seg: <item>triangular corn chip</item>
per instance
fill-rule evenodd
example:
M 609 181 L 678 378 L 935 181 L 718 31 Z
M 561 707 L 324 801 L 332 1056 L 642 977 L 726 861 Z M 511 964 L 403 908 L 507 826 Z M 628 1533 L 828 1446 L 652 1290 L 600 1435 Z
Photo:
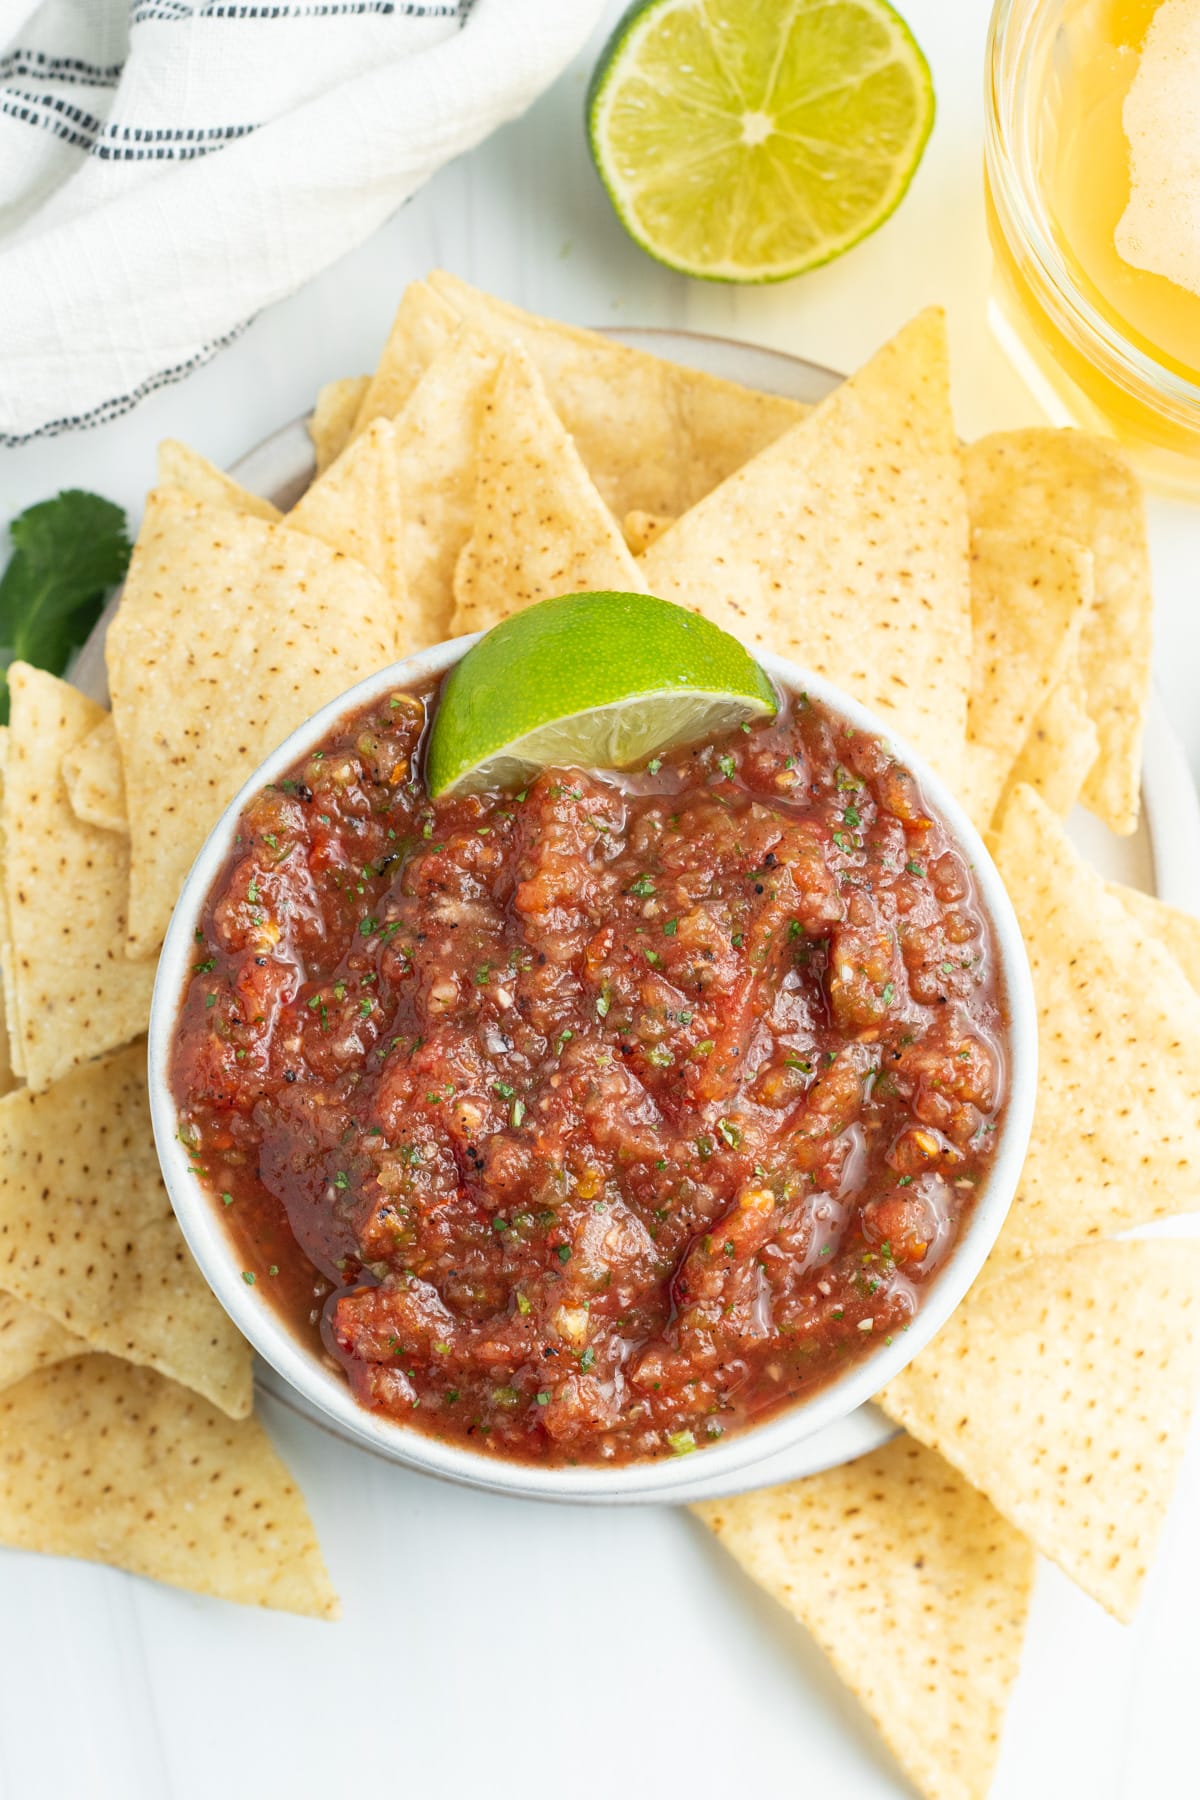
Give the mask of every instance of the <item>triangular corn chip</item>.
M 0 1292 L 0 1390 L 10 1387 L 39 1368 L 85 1353 L 89 1347 L 85 1342 L 48 1315 L 8 1294 Z
M 959 456 L 949 404 L 944 320 L 936 310 L 920 315 L 805 420 L 682 517 L 641 558 L 643 583 L 651 592 L 692 607 L 736 635 L 792 658 L 876 710 L 953 782 L 962 762 L 970 665 L 970 608 L 967 519 Z
M 354 425 L 354 436 L 362 432 L 377 417 L 393 418 L 402 409 L 427 366 L 457 332 L 461 324 L 460 311 L 440 296 L 427 281 L 412 281 L 404 291 L 379 362 L 363 396 Z
M 1165 1518 L 1185 1444 L 1200 1374 L 1200 1241 L 1155 1239 L 1097 1243 L 1039 1261 L 998 1281 L 979 1283 L 932 1342 L 879 1398 L 889 1415 L 943 1456 L 1091 1596 L 1122 1620 L 1130 1619 Z
M 157 486 L 174 486 L 193 498 L 214 506 L 222 506 L 245 515 L 276 522 L 281 515 L 271 502 L 250 492 L 196 451 L 176 440 L 166 439 L 159 443 L 157 459 Z
M 1034 1553 L 1018 1533 L 940 1457 L 902 1435 L 866 1457 L 802 1481 L 693 1508 L 750 1576 L 808 1629 L 872 1719 L 925 1800 L 984 1800 L 995 1763 L 1005 1707 L 1017 1673 L 1034 1572 Z
M 244 1416 L 251 1407 L 250 1350 L 208 1288 L 185 1244 L 161 1180 L 149 1115 L 143 1041 L 67 1075 L 42 1095 L 20 1090 L 0 1100 L 0 1289 L 37 1308 L 98 1349 L 151 1366 L 203 1394 L 233 1416 Z
M 11 1090 L 23 1072 L 18 1062 L 22 1048 L 16 1015 L 15 972 L 10 923 L 7 904 L 6 851 L 4 824 L 4 799 L 8 751 L 8 728 L 0 725 L 0 1096 Z
M 1044 704 L 1069 671 L 1077 652 L 1081 629 L 1093 599 L 1092 555 L 1064 539 L 979 529 L 971 535 L 972 672 L 968 712 L 968 741 L 988 754 L 994 775 L 989 791 L 977 793 L 974 815 L 983 828 L 989 824 L 1010 774 Z
M 1128 834 L 1135 828 L 1138 812 L 1142 736 L 1150 676 L 1152 597 L 1143 505 L 1137 480 L 1112 444 L 1079 431 L 1032 428 L 993 434 L 969 446 L 964 457 L 972 521 L 977 526 L 1069 537 L 1094 552 L 1096 601 L 1083 631 L 1080 666 L 1089 712 L 1099 732 L 1100 756 L 1084 784 L 1084 803 L 1115 831 Z
M 77 818 L 102 829 L 128 834 L 129 829 L 119 745 L 111 715 L 106 713 L 93 729 L 64 754 L 62 772 L 71 806 Z
M 200 1398 L 150 1370 L 132 1367 L 106 1356 L 89 1355 L 40 1371 L 0 1395 L 0 1542 L 13 1547 L 104 1563 L 197 1593 L 326 1619 L 336 1617 L 339 1607 L 302 1497 L 257 1420 L 231 1421 Z
M 349 442 L 371 378 L 366 375 L 335 380 L 326 384 L 319 390 L 313 412 L 306 423 L 313 446 L 318 476 L 334 462 Z
M 407 656 L 414 647 L 407 628 L 407 600 L 402 548 L 402 505 L 398 482 L 393 425 L 386 419 L 376 419 L 311 486 L 287 515 L 287 526 L 313 536 L 373 571 L 392 598 L 397 657 Z
M 455 579 L 454 634 L 487 629 L 538 600 L 575 591 L 606 590 L 636 591 L 644 587 L 639 569 L 548 398 L 535 368 L 523 352 L 514 349 L 505 356 L 486 410 L 480 438 L 474 529 L 460 557 Z
M 1142 927 L 1162 942 L 1182 968 L 1192 986 L 1200 993 L 1200 917 L 1171 906 L 1153 896 L 1117 883 L 1107 883 L 1107 891 L 1129 911 Z
M 403 506 L 404 564 L 408 588 L 410 635 L 416 649 L 450 637 L 454 602 L 454 576 L 458 558 L 471 533 L 474 518 L 479 437 L 499 364 L 500 354 L 476 333 L 463 328 L 429 364 L 394 423 L 397 478 Z
M 619 520 L 633 509 L 672 515 L 686 510 L 803 416 L 805 408 L 796 401 L 744 387 L 638 350 L 601 334 L 543 319 L 481 292 L 446 272 L 434 271 L 429 285 L 466 320 L 502 343 L 519 343 L 537 367 L 549 396 L 603 499 Z
M 190 864 L 221 811 L 265 755 L 321 705 L 394 658 L 396 637 L 391 598 L 371 571 L 303 533 L 197 503 L 173 488 L 151 493 L 120 604 L 106 639 L 109 682 L 124 771 L 131 840 L 129 951 L 134 956 L 157 950 Z
M 9 1028 L 19 1035 L 21 1066 L 32 1088 L 41 1089 L 72 1068 L 136 1036 L 146 1029 L 155 970 L 152 962 L 132 963 L 124 953 L 130 844 L 126 838 L 82 821 L 73 812 L 62 772 L 63 757 L 105 719 L 104 711 L 68 684 L 19 662 L 8 671 L 12 704 L 4 795 L 5 880 L 15 1002 Z
M 407 654 L 450 636 L 455 565 L 470 534 L 474 515 L 478 442 L 484 411 L 499 363 L 499 353 L 477 334 L 462 329 L 429 364 L 395 420 L 376 419 L 288 514 L 288 524 L 310 531 L 372 566 L 393 592 L 398 618 L 398 654 Z M 368 522 L 370 541 L 363 541 L 363 520 Z
M 1043 703 L 1008 778 L 1005 793 L 995 814 L 1001 815 L 1009 797 L 1019 784 L 1030 786 L 1060 819 L 1065 819 L 1080 798 L 1089 772 L 1100 754 L 1099 730 L 1087 712 L 1087 696 L 1077 668 L 1077 654 L 1066 674 Z
M 674 517 L 664 514 L 654 514 L 639 510 L 627 512 L 622 522 L 622 532 L 631 551 L 635 556 L 641 556 L 674 522 Z
M 1080 857 L 1057 819 L 1029 788 L 1020 787 L 1008 805 L 993 851 L 1025 938 L 1038 1009 L 1039 1057 L 1037 1104 L 1029 1149 L 1011 1210 L 984 1273 L 1162 1216 L 1195 1208 L 1200 1198 L 1200 1000 L 1167 948 L 1106 891 L 1104 879 Z

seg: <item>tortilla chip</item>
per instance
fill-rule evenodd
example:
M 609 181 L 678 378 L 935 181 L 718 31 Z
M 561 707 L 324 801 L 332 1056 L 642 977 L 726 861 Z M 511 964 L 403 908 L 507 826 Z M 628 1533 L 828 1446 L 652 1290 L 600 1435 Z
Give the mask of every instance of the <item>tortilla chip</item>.
M 623 534 L 633 556 L 641 556 L 674 522 L 673 516 L 636 510 L 626 513 L 622 523 Z
M 8 727 L 0 725 L 0 999 L 0 1090 L 8 1092 L 24 1074 L 23 1049 L 18 1020 L 14 954 L 7 896 L 7 852 L 4 823 L 8 754 Z
M 1077 667 L 1073 667 L 1044 702 L 1012 770 L 997 815 L 1001 815 L 1014 789 L 1022 783 L 1034 789 L 1058 818 L 1065 819 L 1079 800 L 1089 773 L 1100 754 L 1099 730 L 1087 712 L 1087 698 Z
M 408 585 L 410 634 L 416 649 L 442 641 L 451 635 L 455 567 L 474 523 L 479 438 L 500 360 L 499 353 L 477 334 L 463 328 L 428 366 L 394 423 L 398 481 L 403 505 L 404 565 Z
M 938 1451 L 1093 1598 L 1124 1622 L 1131 1618 L 1164 1522 L 1184 1451 L 1200 1373 L 1200 1241 L 1157 1239 L 1092 1244 L 1040 1261 L 1001 1280 L 977 1285 L 931 1344 L 879 1397 L 886 1411 L 923 1442 Z
M 1092 555 L 1066 540 L 979 529 L 971 535 L 972 674 L 968 710 L 968 739 L 986 753 L 991 782 L 976 789 L 974 816 L 986 829 L 1000 800 L 1009 775 L 1035 725 L 1037 714 L 1069 671 L 1077 654 L 1081 629 L 1093 602 Z
M 0 1292 L 0 1390 L 10 1387 L 37 1369 L 87 1352 L 87 1344 L 47 1315 L 8 1294 Z
M 1173 907 L 1154 897 L 1136 889 L 1109 882 L 1106 891 L 1126 908 L 1146 931 L 1161 941 L 1183 970 L 1192 986 L 1200 993 L 1200 917 Z
M 396 420 L 375 419 L 288 515 L 288 524 L 317 536 L 370 566 L 392 593 L 397 615 L 398 654 L 405 655 L 450 636 L 455 565 L 473 524 L 478 444 L 484 409 L 499 363 L 499 354 L 479 335 L 461 328 L 424 371 Z
M 375 418 L 393 418 L 400 412 L 430 362 L 456 334 L 461 324 L 459 310 L 440 296 L 426 280 L 412 281 L 404 292 L 377 367 L 362 399 L 354 424 L 353 435 L 359 435 Z
M 459 560 L 455 580 L 454 635 L 488 628 L 539 600 L 557 594 L 596 590 L 640 591 L 645 585 L 613 517 L 596 490 L 572 442 L 550 404 L 536 370 L 522 351 L 513 350 L 504 357 L 481 430 L 473 533 Z
M 0 1100 L 0 1289 L 32 1305 L 99 1349 L 160 1370 L 239 1418 L 251 1411 L 250 1349 L 217 1302 L 190 1256 L 161 1180 L 150 1120 L 143 1040 L 65 1077 L 42 1095 L 23 1089 Z
M 985 1270 L 985 1279 L 1006 1262 L 1031 1259 L 1156 1218 L 1196 1208 L 1200 1190 L 1200 1000 L 1170 953 L 1105 887 L 1104 880 L 1080 857 L 1057 819 L 1031 789 L 1020 787 L 1007 807 L 993 853 L 1022 927 L 1038 1006 L 1039 1058 L 1037 1103 L 1029 1150 L 1011 1210 Z
M 62 763 L 62 774 L 71 806 L 76 817 L 101 829 L 128 834 L 129 828 L 124 789 L 124 777 L 116 731 L 110 714 L 105 714 L 91 732 L 65 753 Z
M 0 1396 L 0 1541 L 12 1547 L 103 1563 L 198 1593 L 319 1618 L 335 1618 L 339 1609 L 303 1499 L 257 1419 L 233 1422 L 188 1391 L 148 1369 L 134 1368 L 106 1356 L 89 1355 L 42 1370 Z
M 64 681 L 18 662 L 9 669 L 11 709 L 4 794 L 5 875 L 15 1004 L 10 1020 L 20 1042 L 21 1064 L 32 1089 L 43 1089 L 67 1071 L 137 1036 L 146 1027 L 155 970 L 152 962 L 131 963 L 124 954 L 130 845 L 124 837 L 79 820 L 73 812 L 61 771 L 63 757 L 104 719 L 104 711 Z
M 307 421 L 307 429 L 314 448 L 317 476 L 321 475 L 337 458 L 351 439 L 356 418 L 371 381 L 368 375 L 335 380 L 322 386 L 318 393 L 313 412 Z
M 0 976 L 0 1097 L 8 1093 L 17 1085 L 19 1078 L 12 1066 L 9 1030 L 7 1019 L 3 980 Z M 0 957 L 4 949 L 0 946 Z
M 692 607 L 737 636 L 787 656 L 837 684 L 888 720 L 954 782 L 962 762 L 971 653 L 968 527 L 959 455 L 949 403 L 945 329 L 940 311 L 921 314 L 806 419 L 676 522 L 641 558 L 642 584 L 651 592 Z
M 136 956 L 157 950 L 188 869 L 211 826 L 264 756 L 321 705 L 396 657 L 393 602 L 372 572 L 304 533 L 197 503 L 173 488 L 151 493 L 120 603 L 106 640 L 109 683 L 124 772 L 131 837 L 129 953 Z
M 196 451 L 176 440 L 166 439 L 159 444 L 157 459 L 157 486 L 174 486 L 195 499 L 214 506 L 222 506 L 245 515 L 276 522 L 281 515 L 271 502 L 250 492 Z
M 1095 561 L 1095 604 L 1083 630 L 1080 667 L 1090 715 L 1099 733 L 1100 755 L 1084 786 L 1084 803 L 1117 833 L 1133 832 L 1138 815 L 1142 739 L 1150 676 L 1152 594 L 1142 495 L 1135 477 L 1112 444 L 1079 431 L 1032 428 L 989 435 L 969 447 L 964 458 L 971 515 L 977 526 L 1065 536 L 1092 550 Z
M 602 497 L 619 520 L 632 510 L 675 515 L 690 507 L 802 417 L 807 409 L 795 401 L 744 387 L 631 348 L 601 334 L 545 320 L 485 294 L 444 271 L 434 271 L 428 281 L 441 299 L 477 328 L 504 342 L 517 341 L 538 368 L 549 396 Z
M 808 1629 L 877 1726 L 898 1761 L 927 1800 L 984 1800 L 998 1752 L 1005 1707 L 1017 1673 L 1034 1574 L 1035 1556 L 1025 1540 L 939 1457 L 902 1435 L 865 1458 L 786 1486 L 700 1504 L 693 1508 L 750 1576 Z
M 315 537 L 371 570 L 391 595 L 396 635 L 396 656 L 407 656 L 415 646 L 410 641 L 406 619 L 407 601 L 402 544 L 402 505 L 398 482 L 393 425 L 389 420 L 378 419 L 315 481 L 287 515 L 287 526 Z

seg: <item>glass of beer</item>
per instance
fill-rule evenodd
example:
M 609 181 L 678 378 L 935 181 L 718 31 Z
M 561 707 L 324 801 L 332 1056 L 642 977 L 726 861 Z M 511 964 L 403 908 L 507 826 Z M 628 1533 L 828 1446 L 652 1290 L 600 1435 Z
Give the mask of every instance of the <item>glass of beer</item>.
M 987 54 L 985 168 L 988 219 L 995 259 L 991 319 L 1002 344 L 1052 419 L 1115 435 L 1149 481 L 1174 492 L 1200 494 L 1200 74 L 1200 0 L 997 0 Z

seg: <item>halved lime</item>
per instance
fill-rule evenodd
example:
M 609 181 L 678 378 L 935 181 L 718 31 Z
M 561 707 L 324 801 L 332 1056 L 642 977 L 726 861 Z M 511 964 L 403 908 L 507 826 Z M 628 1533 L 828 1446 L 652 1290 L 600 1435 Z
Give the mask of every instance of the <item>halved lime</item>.
M 542 601 L 493 628 L 453 667 L 443 686 L 427 752 L 427 782 L 431 796 L 519 785 L 538 769 L 553 764 L 594 768 L 625 768 L 661 750 L 717 734 L 754 718 L 773 716 L 778 705 L 769 679 L 741 644 L 713 624 L 670 602 L 635 593 L 599 592 L 562 596 Z
M 635 240 L 656 259 L 688 274 L 715 280 L 761 282 L 785 279 L 836 257 L 881 225 L 901 202 L 918 165 L 934 119 L 934 94 L 927 62 L 903 20 L 885 0 L 637 0 L 615 28 L 592 78 L 586 107 L 592 155 L 618 216 Z

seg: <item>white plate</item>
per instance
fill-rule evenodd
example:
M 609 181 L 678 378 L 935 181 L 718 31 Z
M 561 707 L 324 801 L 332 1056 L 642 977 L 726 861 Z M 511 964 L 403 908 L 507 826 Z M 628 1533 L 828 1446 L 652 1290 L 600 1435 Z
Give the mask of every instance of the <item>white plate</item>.
M 1153 696 L 1146 733 L 1142 823 L 1133 837 L 1120 839 L 1078 808 L 1070 822 L 1071 834 L 1092 863 L 1108 878 L 1141 888 L 1189 910 L 1200 910 L 1200 808 L 1185 760 L 1157 697 Z M 612 328 L 607 334 L 635 347 L 726 378 L 813 404 L 837 386 L 842 377 L 826 368 L 775 351 L 727 339 L 667 329 Z M 836 1425 L 719 1483 L 704 1482 L 706 1496 L 747 1490 L 813 1474 L 868 1453 L 896 1435 L 896 1427 L 874 1406 L 863 1406 Z M 287 510 L 311 482 L 315 467 L 311 443 L 303 419 L 287 424 L 237 461 L 229 471 L 241 484 Z M 317 1429 L 362 1453 L 364 1448 L 304 1400 L 265 1362 L 256 1358 L 255 1377 L 258 1390 Z M 83 647 L 71 678 L 96 700 L 108 701 L 102 646 L 111 607 Z M 697 1483 L 681 1463 L 681 1479 L 673 1488 L 655 1490 L 653 1502 L 688 1501 Z

